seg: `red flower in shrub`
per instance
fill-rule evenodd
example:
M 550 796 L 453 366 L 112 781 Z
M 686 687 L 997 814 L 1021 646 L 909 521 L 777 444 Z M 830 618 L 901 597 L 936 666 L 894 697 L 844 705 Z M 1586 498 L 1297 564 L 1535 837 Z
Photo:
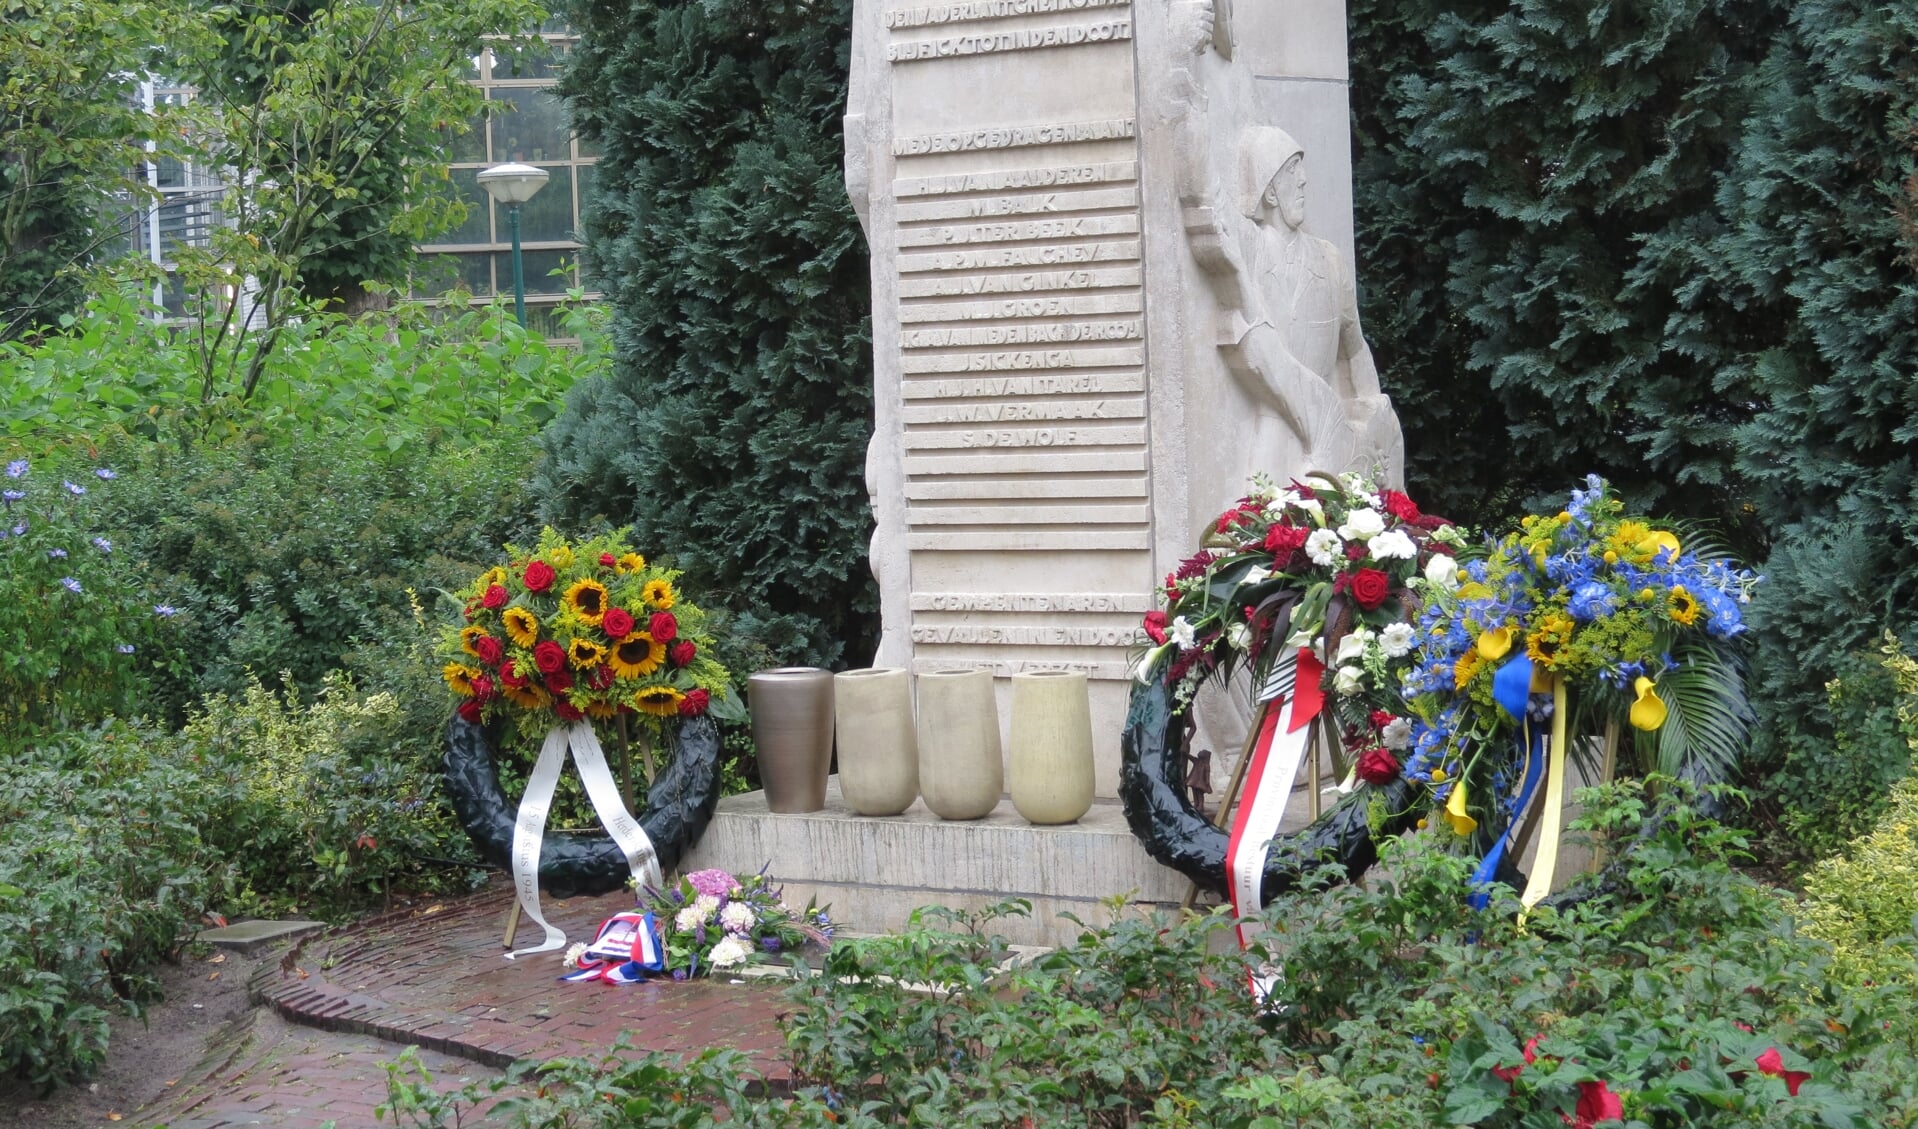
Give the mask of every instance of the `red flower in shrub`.
M 1523 1063 L 1508 1067 L 1494 1067 L 1491 1072 L 1502 1080 L 1512 1084 L 1523 1071 L 1525 1067 L 1537 1061 L 1537 1046 L 1542 1039 L 1543 1035 L 1534 1035 L 1522 1048 Z
M 688 692 L 678 705 L 678 712 L 681 717 L 690 718 L 700 716 L 706 712 L 709 706 L 710 695 L 705 689 L 695 689 Z
M 482 716 L 482 707 L 478 700 L 470 698 L 462 702 L 458 707 L 456 712 L 460 718 L 472 724 L 480 724 Z
M 631 632 L 635 625 L 633 617 L 626 609 L 611 606 L 604 614 L 601 623 L 601 629 L 610 639 L 621 639 Z
M 560 695 L 574 686 L 574 679 L 570 671 L 563 669 L 546 674 L 544 681 L 547 690 Z
M 490 666 L 498 666 L 503 658 L 503 647 L 499 639 L 491 636 L 480 636 L 474 642 L 474 649 L 482 662 Z
M 1756 1057 L 1755 1061 L 1761 1074 L 1780 1078 L 1785 1081 L 1789 1093 L 1793 1096 L 1798 1095 L 1801 1084 L 1812 1077 L 1809 1072 L 1789 1070 L 1785 1067 L 1780 1051 L 1776 1047 L 1772 1047 Z
M 1264 544 L 1265 550 L 1271 553 L 1278 562 L 1285 562 L 1296 552 L 1303 547 L 1309 536 L 1309 531 L 1304 528 L 1284 523 L 1276 523 L 1268 528 Z
M 662 611 L 652 615 L 649 624 L 649 632 L 656 642 L 670 643 L 677 637 L 677 620 L 671 613 Z
M 1383 508 L 1392 516 L 1403 522 L 1415 522 L 1422 516 L 1418 507 L 1407 495 L 1389 489 L 1380 491 Z
M 601 566 L 611 568 L 616 566 L 617 560 L 613 554 L 609 553 L 602 553 L 598 559 Z
M 1608 1083 L 1601 1081 L 1586 1081 L 1578 1083 L 1580 1094 L 1573 1116 L 1561 1114 L 1562 1121 L 1576 1129 L 1591 1129 L 1601 1122 L 1623 1120 L 1622 1101 L 1618 1095 L 1610 1091 Z
M 560 718 L 567 721 L 580 721 L 584 716 L 583 712 L 569 702 L 562 699 L 556 702 L 553 708 L 556 715 Z
M 1399 761 L 1391 751 L 1382 747 L 1374 747 L 1363 752 L 1358 759 L 1356 771 L 1359 778 L 1373 785 L 1388 784 L 1399 776 L 1401 769 Z
M 555 570 L 548 564 L 542 560 L 535 559 L 526 566 L 523 575 L 525 587 L 531 592 L 543 592 L 549 589 L 556 578 Z
M 563 669 L 566 664 L 566 651 L 554 640 L 543 640 L 536 645 L 533 652 L 535 664 L 541 672 L 549 675 Z
M 1349 589 L 1355 601 L 1365 610 L 1377 609 L 1389 596 L 1391 591 L 1391 580 L 1387 573 L 1377 569 L 1361 568 L 1350 574 Z
M 1167 622 L 1167 617 L 1164 611 L 1155 609 L 1146 613 L 1143 619 L 1142 627 L 1144 631 L 1153 642 L 1158 645 L 1164 645 L 1167 641 L 1167 634 L 1165 629 Z
M 696 655 L 696 649 L 695 644 L 688 640 L 681 640 L 668 648 L 668 654 L 671 661 L 675 666 L 684 667 L 689 665 L 693 662 Z

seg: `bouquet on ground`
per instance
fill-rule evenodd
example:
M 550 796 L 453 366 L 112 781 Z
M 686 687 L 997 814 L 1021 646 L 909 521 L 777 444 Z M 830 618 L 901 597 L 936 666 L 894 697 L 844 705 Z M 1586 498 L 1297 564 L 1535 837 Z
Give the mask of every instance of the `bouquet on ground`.
M 633 715 L 656 726 L 708 713 L 725 720 L 744 719 L 726 669 L 715 660 L 706 617 L 678 588 L 679 571 L 657 568 L 629 546 L 622 530 L 574 543 L 548 527 L 531 550 L 508 545 L 509 563 L 491 568 L 457 593 L 467 624 L 446 636 L 443 676 L 457 698 L 459 716 L 475 723 L 511 718 L 526 735 L 536 737 L 552 724 Z
M 1420 646 L 1404 689 L 1415 715 L 1407 777 L 1429 785 L 1444 821 L 1459 835 L 1468 835 L 1485 819 L 1502 828 L 1514 814 L 1525 752 L 1515 737 L 1524 729 L 1545 730 L 1562 701 L 1568 714 L 1558 724 L 1573 736 L 1633 731 L 1641 767 L 1700 780 L 1725 779 L 1742 751 L 1750 723 L 1736 641 L 1745 630 L 1742 611 L 1759 579 L 1696 537 L 1682 537 L 1677 529 L 1629 514 L 1605 481 L 1592 475 L 1559 514 L 1527 516 L 1482 557 L 1465 564 L 1457 587 L 1434 592 L 1420 619 Z M 1606 742 L 1606 757 L 1615 755 L 1616 736 Z
M 1456 572 L 1453 554 L 1465 540 L 1451 522 L 1421 512 L 1413 499 L 1398 491 L 1378 488 L 1362 475 L 1312 476 L 1283 487 L 1256 477 L 1253 491 L 1215 521 L 1202 549 L 1166 577 L 1161 593 L 1166 607 L 1146 613 L 1142 629 L 1155 645 L 1139 665 L 1140 681 L 1161 678 L 1172 688 L 1177 708 L 1188 709 L 1200 686 L 1211 677 L 1228 678 L 1240 663 L 1250 666 L 1255 687 L 1264 681 L 1279 655 L 1307 647 L 1326 668 L 1324 679 L 1338 719 L 1340 740 L 1358 777 L 1376 785 L 1396 779 L 1411 729 L 1398 690 L 1400 673 L 1411 664 L 1417 634 L 1408 619 L 1419 603 L 1416 587 L 1449 582 Z
M 640 891 L 640 906 L 655 915 L 663 940 L 666 970 L 677 980 L 734 968 L 797 950 L 806 945 L 829 945 L 834 927 L 827 913 L 810 903 L 803 909 L 794 909 L 782 901 L 782 892 L 764 872 L 737 878 L 723 870 L 709 869 L 691 872 L 663 891 L 648 887 Z

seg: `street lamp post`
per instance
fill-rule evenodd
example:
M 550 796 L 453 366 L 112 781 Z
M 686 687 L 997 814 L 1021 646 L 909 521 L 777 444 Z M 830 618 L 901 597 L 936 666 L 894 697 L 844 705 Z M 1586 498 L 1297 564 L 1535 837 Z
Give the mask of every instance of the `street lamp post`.
M 504 206 L 508 212 L 512 246 L 513 279 L 516 317 L 522 329 L 526 324 L 524 297 L 525 293 L 520 236 L 520 211 L 522 206 L 536 194 L 550 177 L 546 170 L 521 163 L 508 163 L 487 168 L 477 174 L 477 180 L 495 202 Z

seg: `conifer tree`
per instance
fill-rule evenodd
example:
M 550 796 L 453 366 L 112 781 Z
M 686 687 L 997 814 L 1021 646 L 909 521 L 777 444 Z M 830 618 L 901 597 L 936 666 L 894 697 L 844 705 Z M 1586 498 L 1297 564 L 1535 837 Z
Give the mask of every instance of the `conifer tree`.
M 647 552 L 672 556 L 735 613 L 734 625 L 767 646 L 774 660 L 835 664 L 870 654 L 875 602 L 864 556 L 871 529 L 862 469 L 871 420 L 869 286 L 864 245 L 842 181 L 842 127 L 849 59 L 852 0 L 688 0 L 628 5 L 577 5 L 570 19 L 583 37 L 563 86 L 579 130 L 599 146 L 598 180 L 589 204 L 584 255 L 613 310 L 614 372 L 578 386 L 542 441 L 547 456 L 539 486 L 552 521 L 631 523 Z

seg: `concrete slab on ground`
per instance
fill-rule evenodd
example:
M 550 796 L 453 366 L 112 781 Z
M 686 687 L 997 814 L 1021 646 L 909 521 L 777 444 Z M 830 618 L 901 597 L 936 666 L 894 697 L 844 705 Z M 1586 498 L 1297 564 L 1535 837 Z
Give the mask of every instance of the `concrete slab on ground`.
M 269 945 L 289 941 L 325 929 L 325 922 L 306 920 L 256 920 L 233 923 L 223 927 L 203 930 L 197 935 L 197 939 L 223 949 L 250 956 Z

